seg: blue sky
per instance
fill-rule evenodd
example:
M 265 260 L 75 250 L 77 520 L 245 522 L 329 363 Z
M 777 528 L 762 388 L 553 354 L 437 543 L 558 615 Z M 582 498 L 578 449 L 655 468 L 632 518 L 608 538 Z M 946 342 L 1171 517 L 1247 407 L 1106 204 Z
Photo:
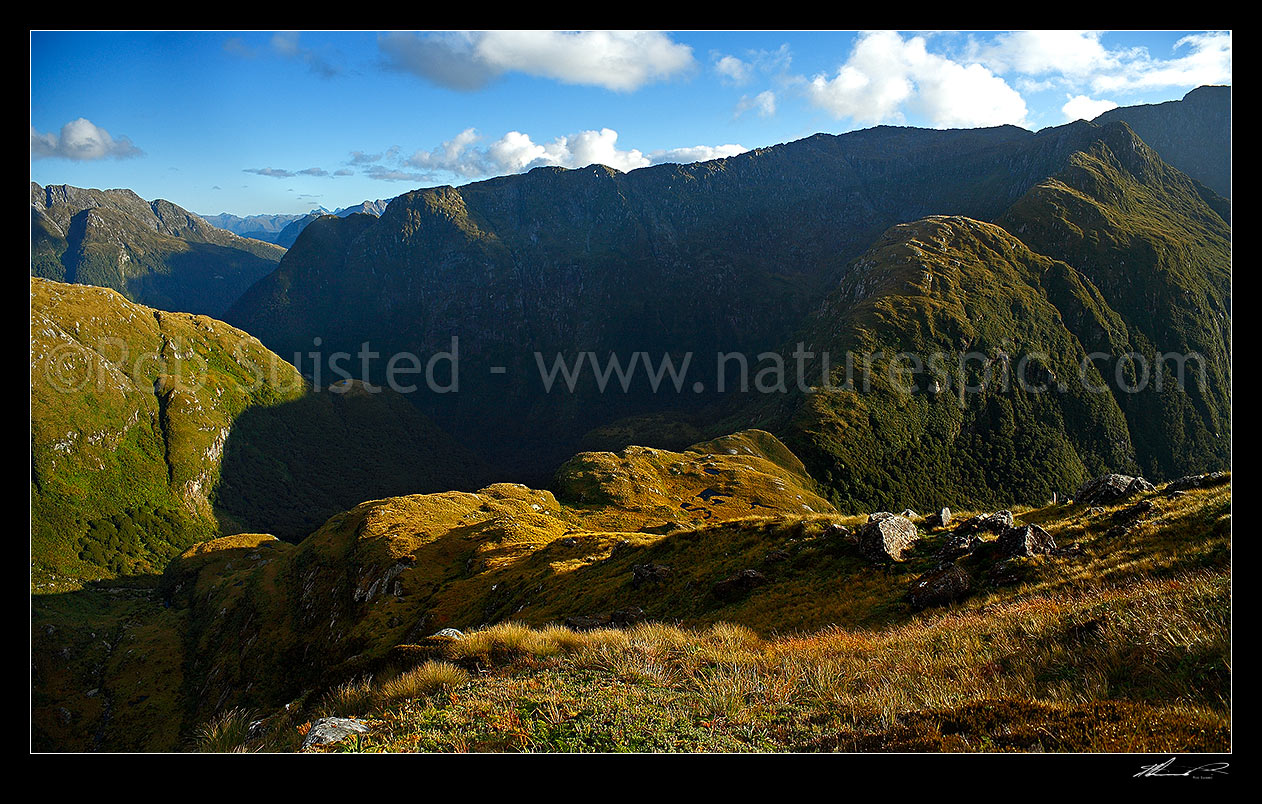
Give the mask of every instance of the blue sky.
M 693 161 L 786 142 L 821 132 L 839 133 L 883 123 L 944 128 L 1015 124 L 1034 130 L 1096 115 L 1110 107 L 1177 99 L 1199 84 L 1231 84 L 1231 36 L 1223 32 L 590 32 L 48 32 L 31 32 L 31 180 L 44 184 L 131 188 L 146 199 L 165 198 L 200 214 L 297 213 L 320 205 L 332 209 L 438 184 L 459 184 L 551 163 L 577 168 L 598 161 L 623 170 L 666 161 Z

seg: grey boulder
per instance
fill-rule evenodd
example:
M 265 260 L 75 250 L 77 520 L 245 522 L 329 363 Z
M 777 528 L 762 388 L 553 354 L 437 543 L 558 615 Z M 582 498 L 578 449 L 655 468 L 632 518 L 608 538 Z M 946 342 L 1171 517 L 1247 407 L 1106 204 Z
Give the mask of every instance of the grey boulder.
M 1084 483 L 1078 490 L 1074 496 L 1075 503 L 1094 505 L 1108 504 L 1126 499 L 1138 493 L 1154 490 L 1154 486 L 1142 477 L 1134 477 L 1121 474 L 1106 474 Z
M 339 742 L 354 734 L 368 733 L 369 728 L 361 722 L 349 718 L 327 717 L 315 721 L 311 726 L 302 744 L 304 750 L 316 746 L 334 744 Z
M 1000 535 L 997 543 L 1001 552 L 1009 557 L 1042 555 L 1049 554 L 1056 550 L 1056 545 L 1053 538 L 1047 531 L 1036 525 L 1024 525 L 1011 528 Z
M 903 561 L 905 555 L 913 546 L 919 538 L 919 534 L 914 524 L 908 518 L 891 514 L 861 526 L 858 532 L 859 550 L 864 557 L 874 562 Z

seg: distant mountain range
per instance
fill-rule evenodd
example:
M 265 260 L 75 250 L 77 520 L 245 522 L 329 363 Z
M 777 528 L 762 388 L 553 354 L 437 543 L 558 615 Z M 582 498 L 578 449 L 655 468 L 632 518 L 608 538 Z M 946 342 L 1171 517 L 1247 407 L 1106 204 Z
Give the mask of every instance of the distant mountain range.
M 380 199 L 373 201 L 365 201 L 357 205 L 340 208 L 331 212 L 322 206 L 316 208 L 305 214 L 264 214 L 241 217 L 227 213 L 200 216 L 214 226 L 242 236 L 278 244 L 288 249 L 307 223 L 322 215 L 329 214 L 342 217 L 357 213 L 378 216 L 384 211 L 390 199 Z

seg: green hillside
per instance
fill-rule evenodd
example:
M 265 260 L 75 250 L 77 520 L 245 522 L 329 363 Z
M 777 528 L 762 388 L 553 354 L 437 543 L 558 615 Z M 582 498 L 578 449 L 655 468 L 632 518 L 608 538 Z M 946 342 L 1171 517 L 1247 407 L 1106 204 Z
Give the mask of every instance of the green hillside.
M 285 249 L 215 228 L 200 217 L 164 200 L 145 201 L 129 190 L 94 190 L 61 185 L 45 187 L 31 183 L 31 275 L 53 280 L 112 288 L 132 300 L 159 309 L 220 317 L 250 285 L 274 269 Z
M 31 539 L 33 583 L 37 587 L 77 578 L 154 573 L 193 542 L 246 528 L 299 539 L 331 514 L 362 501 L 399 493 L 476 486 L 486 470 L 396 394 L 371 394 L 349 385 L 313 394 L 297 371 L 247 334 L 205 316 L 162 312 L 131 303 L 112 290 L 31 278 Z

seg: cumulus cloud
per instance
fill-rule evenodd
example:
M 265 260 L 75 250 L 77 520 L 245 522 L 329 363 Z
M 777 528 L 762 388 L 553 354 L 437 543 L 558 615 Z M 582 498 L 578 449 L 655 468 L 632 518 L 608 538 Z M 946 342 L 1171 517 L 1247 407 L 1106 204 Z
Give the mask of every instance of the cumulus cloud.
M 378 44 L 387 68 L 412 73 L 440 85 L 462 91 L 478 90 L 496 77 L 510 71 L 572 84 L 597 86 L 616 91 L 632 91 L 652 82 L 666 80 L 690 70 L 695 64 L 691 47 L 675 42 L 666 33 L 650 31 L 489 31 L 416 34 L 393 32 L 379 37 Z
M 1097 100 L 1084 95 L 1067 95 L 1068 102 L 1061 108 L 1067 121 L 1086 120 L 1091 120 L 1103 113 L 1118 106 L 1116 102 L 1103 99 Z
M 1231 34 L 1227 32 L 1209 32 L 1182 37 L 1174 46 L 1174 52 L 1181 55 L 1171 59 L 1152 58 L 1144 48 L 1134 52 L 1134 58 L 1126 61 L 1115 71 L 1095 76 L 1091 80 L 1091 87 L 1098 92 L 1111 91 L 1128 91 L 1172 87 L 1194 87 L 1207 84 L 1230 84 L 1232 80 Z
M 935 127 L 967 127 L 1025 123 L 1027 107 L 1020 94 L 989 69 L 979 63 L 961 64 L 944 56 L 928 52 L 923 36 L 904 40 L 898 32 L 884 31 L 861 34 L 847 60 L 833 77 L 818 74 L 807 86 L 807 97 L 813 104 L 838 118 L 849 118 L 861 123 L 903 122 L 906 111 L 922 113 Z
M 468 128 L 429 152 L 417 151 L 406 161 L 409 166 L 430 170 L 439 170 L 448 172 L 464 177 L 480 176 L 485 174 L 485 155 L 470 148 L 473 144 L 481 139 L 474 128 Z
M 32 159 L 49 158 L 60 158 L 78 161 L 87 161 L 105 159 L 125 159 L 143 155 L 143 151 L 136 147 L 128 137 L 122 135 L 116 139 L 105 130 L 85 118 L 78 118 L 63 125 L 59 133 L 39 133 L 32 124 L 30 131 L 30 151 Z
M 742 96 L 735 109 L 735 116 L 739 117 L 748 111 L 753 110 L 761 117 L 772 117 L 776 111 L 776 94 L 771 89 L 753 96 Z
M 792 54 L 789 45 L 785 43 L 775 50 L 749 50 L 744 52 L 744 57 L 714 51 L 710 54 L 714 69 L 724 83 L 742 85 L 747 83 L 760 73 L 781 73 L 787 70 L 791 64 Z
M 619 148 L 619 133 L 609 128 L 586 130 L 537 142 L 528 133 L 512 130 L 489 142 L 471 127 L 430 150 L 418 150 L 406 159 L 397 159 L 391 151 L 387 153 L 382 164 L 375 163 L 365 166 L 362 173 L 370 178 L 388 181 L 438 182 L 444 176 L 471 180 L 522 172 L 541 166 L 579 168 L 594 164 L 602 164 L 624 172 L 661 163 L 686 163 L 716 159 L 743 153 L 748 149 L 738 144 L 706 145 L 659 150 L 647 154 L 638 149 Z
M 541 166 L 583 167 L 592 164 L 603 164 L 625 172 L 649 165 L 649 160 L 639 149 L 622 150 L 617 147 L 618 133 L 611 129 L 589 130 L 558 137 L 547 143 L 537 143 L 527 134 L 513 130 L 483 148 L 472 147 L 482 139 L 472 127 L 430 151 L 419 151 L 406 161 L 410 167 L 451 173 L 461 177 L 470 178 L 518 172 Z
M 749 82 L 753 72 L 752 66 L 734 55 L 724 55 L 714 61 L 714 69 L 723 79 L 739 85 Z
M 685 164 L 707 161 L 734 156 L 750 150 L 739 144 L 727 144 L 718 146 L 701 145 L 689 147 L 684 147 L 650 152 L 648 156 L 652 164 L 674 163 Z
M 1119 62 L 1119 55 L 1108 51 L 1100 42 L 1101 32 L 1064 30 L 1058 31 L 1043 30 L 1015 32 L 997 35 L 991 44 L 980 46 L 973 44 L 972 58 L 998 73 L 1017 72 L 1032 75 L 1054 73 L 1069 76 L 1084 76 L 1103 70 L 1115 68 Z
M 1107 48 L 1102 41 L 1102 33 L 1093 31 L 1029 31 L 998 35 L 988 44 L 970 42 L 969 56 L 999 74 L 1021 75 L 1016 84 L 1027 91 L 1042 91 L 1054 88 L 1088 88 L 1097 93 L 1231 83 L 1231 34 L 1227 32 L 1208 32 L 1186 36 L 1175 42 L 1172 58 L 1156 58 L 1144 47 Z

